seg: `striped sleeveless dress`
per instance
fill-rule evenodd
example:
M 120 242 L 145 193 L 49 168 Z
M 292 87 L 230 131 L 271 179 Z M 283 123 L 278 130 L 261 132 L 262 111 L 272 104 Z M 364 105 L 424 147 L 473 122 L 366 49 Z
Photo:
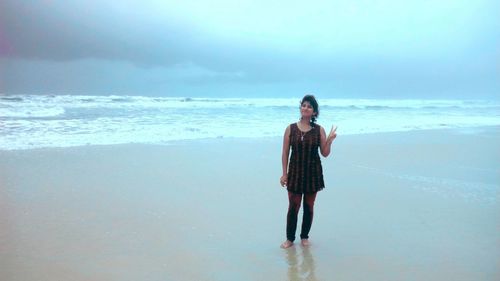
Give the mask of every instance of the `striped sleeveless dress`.
M 304 133 L 299 129 L 297 123 L 290 124 L 290 138 L 291 156 L 289 160 L 287 190 L 293 193 L 301 194 L 306 193 L 313 193 L 323 189 L 325 186 L 323 176 L 321 161 L 319 154 L 320 140 L 320 126 L 316 124 L 310 131 Z

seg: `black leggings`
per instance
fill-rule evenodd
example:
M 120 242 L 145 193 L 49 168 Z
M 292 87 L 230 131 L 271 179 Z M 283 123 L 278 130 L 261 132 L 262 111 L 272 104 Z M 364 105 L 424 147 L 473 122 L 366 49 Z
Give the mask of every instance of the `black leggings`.
M 286 228 L 287 240 L 294 242 L 295 238 L 295 234 L 297 226 L 298 214 L 301 205 L 302 197 L 304 197 L 304 204 L 302 225 L 300 237 L 302 239 L 307 239 L 310 237 L 308 235 L 312 225 L 314 204 L 317 193 L 303 194 L 296 194 L 288 191 L 289 205 L 287 216 L 287 224 Z

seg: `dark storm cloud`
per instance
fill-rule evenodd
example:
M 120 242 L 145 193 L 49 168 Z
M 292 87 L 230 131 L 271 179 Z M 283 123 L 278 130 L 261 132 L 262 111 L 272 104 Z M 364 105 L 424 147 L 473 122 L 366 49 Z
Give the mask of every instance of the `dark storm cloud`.
M 50 60 L 70 60 L 84 58 L 92 58 L 126 60 L 134 61 L 140 64 L 173 64 L 186 59 L 197 40 L 193 30 L 186 28 L 180 29 L 175 23 L 165 19 L 160 28 L 146 18 L 115 16 L 105 4 L 97 5 L 57 5 L 50 1 L 2 1 L 0 5 L 0 17 L 3 30 L 1 56 Z M 79 7 L 84 10 L 74 10 Z

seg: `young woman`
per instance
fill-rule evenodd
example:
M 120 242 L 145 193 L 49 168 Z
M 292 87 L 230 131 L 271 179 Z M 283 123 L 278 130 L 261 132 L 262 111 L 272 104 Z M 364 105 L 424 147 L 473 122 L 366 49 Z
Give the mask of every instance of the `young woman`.
M 314 204 L 317 192 L 325 187 L 323 179 L 322 167 L 318 149 L 324 157 L 327 157 L 330 153 L 332 143 L 336 137 L 336 127 L 333 126 L 328 136 L 326 136 L 325 130 L 316 123 L 316 119 L 319 115 L 319 107 L 314 95 L 307 95 L 302 98 L 300 110 L 301 117 L 299 122 L 291 124 L 286 128 L 283 141 L 282 160 L 282 165 L 283 173 L 280 179 L 280 184 L 288 189 L 289 206 L 287 216 L 286 232 L 287 240 L 281 244 L 281 248 L 288 248 L 292 246 L 295 239 L 295 234 L 297 226 L 298 213 L 301 205 L 302 197 L 304 198 L 303 211 L 303 218 L 300 237 L 302 246 L 309 246 L 308 236 L 313 220 L 313 212 Z M 290 158 L 290 147 L 292 151 Z

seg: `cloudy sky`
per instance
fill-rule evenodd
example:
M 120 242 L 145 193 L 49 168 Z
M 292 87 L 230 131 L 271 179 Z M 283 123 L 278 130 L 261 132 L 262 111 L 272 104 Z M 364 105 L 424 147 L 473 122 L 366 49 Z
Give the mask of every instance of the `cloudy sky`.
M 370 0 L 288 1 L 240 0 L 180 1 L 86 0 L 1 0 L 0 5 L 0 94 L 43 94 L 138 95 L 235 97 L 286 97 L 311 92 L 323 97 L 402 98 L 500 98 L 500 0 L 446 0 L 434 1 Z

